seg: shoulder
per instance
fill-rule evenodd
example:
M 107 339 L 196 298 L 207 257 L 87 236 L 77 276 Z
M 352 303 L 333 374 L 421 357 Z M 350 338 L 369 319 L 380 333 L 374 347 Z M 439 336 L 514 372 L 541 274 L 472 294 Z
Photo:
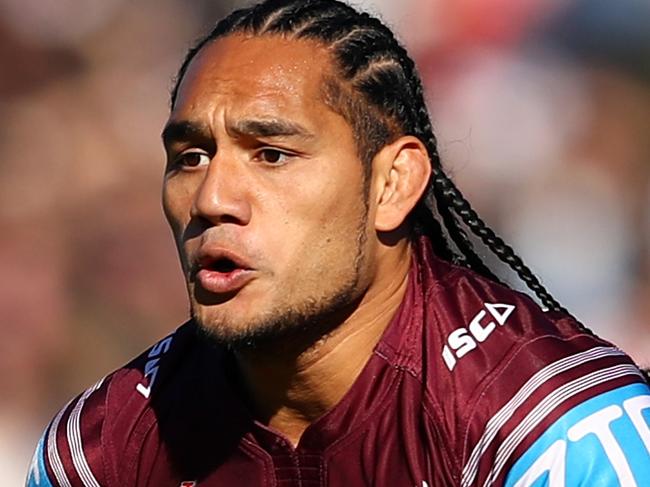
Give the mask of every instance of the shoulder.
M 483 277 L 469 270 L 436 260 L 428 276 L 431 284 L 423 286 L 426 290 L 423 319 L 425 326 L 424 332 L 430 345 L 425 351 L 433 362 L 435 374 L 458 384 L 464 393 L 470 394 L 485 386 L 488 376 L 492 380 L 502 375 L 507 367 L 526 367 L 531 371 L 546 363 L 551 363 L 565 356 L 599 347 L 608 355 L 619 356 L 625 355 L 610 343 L 596 336 L 585 328 L 572 317 L 561 313 L 545 311 L 527 295 Z
M 468 400 L 492 383 L 502 381 L 510 383 L 522 381 L 536 371 L 565 357 L 585 352 L 585 358 L 593 356 L 592 349 L 600 350 L 599 355 L 625 358 L 625 354 L 608 342 L 589 332 L 571 317 L 563 314 L 544 311 L 528 296 L 485 278 L 471 271 L 436 260 L 430 272 L 433 285 L 427 286 L 423 317 L 427 347 L 423 350 L 432 366 L 428 372 Z
M 103 378 L 73 399 L 60 410 L 47 427 L 37 447 L 30 471 L 27 486 L 98 486 L 119 485 L 117 468 L 118 456 L 133 448 L 139 435 L 143 435 L 155 420 L 151 405 L 151 399 L 165 383 L 173 379 L 192 341 L 190 326 L 186 324 L 163 339 L 126 365 Z
M 626 354 L 611 344 L 586 331 L 570 316 L 542 311 L 530 298 L 462 269 L 441 264 L 441 277 L 428 302 L 429 321 L 426 333 L 436 345 L 427 350 L 432 366 L 427 377 L 428 391 L 437 405 L 440 417 L 454 440 L 453 453 L 458 460 L 462 487 L 500 485 L 529 486 L 551 474 L 563 479 L 561 485 L 583 485 L 600 477 L 614 480 L 609 485 L 636 485 L 625 481 L 650 477 L 650 391 L 640 371 Z

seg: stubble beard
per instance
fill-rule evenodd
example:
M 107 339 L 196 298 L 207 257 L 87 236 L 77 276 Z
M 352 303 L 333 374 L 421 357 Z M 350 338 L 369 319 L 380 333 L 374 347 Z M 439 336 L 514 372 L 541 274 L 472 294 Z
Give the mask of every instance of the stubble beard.
M 366 205 L 357 229 L 355 242 L 356 246 L 355 255 L 351 263 L 351 272 L 344 281 L 325 295 L 303 298 L 301 302 L 275 308 L 242 326 L 233 326 L 232 322 L 226 318 L 219 321 L 207 323 L 203 322 L 193 308 L 191 311 L 192 317 L 204 339 L 235 351 L 264 350 L 270 351 L 294 345 L 299 348 L 305 348 L 322 339 L 334 330 L 354 311 L 362 297 L 363 291 L 360 287 L 363 266 L 366 259 L 365 250 L 368 209 Z

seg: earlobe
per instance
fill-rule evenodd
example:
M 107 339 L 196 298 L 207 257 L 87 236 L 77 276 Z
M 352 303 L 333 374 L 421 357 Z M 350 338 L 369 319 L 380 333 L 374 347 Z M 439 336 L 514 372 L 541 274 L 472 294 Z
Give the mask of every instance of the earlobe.
M 426 189 L 432 170 L 429 156 L 422 142 L 414 136 L 404 136 L 385 147 L 378 153 L 373 161 L 373 169 L 375 182 L 377 189 L 376 197 L 375 230 L 382 232 L 389 232 L 395 230 L 404 222 L 419 200 Z

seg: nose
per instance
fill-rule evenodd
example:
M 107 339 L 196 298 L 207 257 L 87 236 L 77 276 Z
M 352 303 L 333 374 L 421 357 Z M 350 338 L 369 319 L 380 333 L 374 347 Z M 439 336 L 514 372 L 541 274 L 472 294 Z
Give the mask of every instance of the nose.
M 198 217 L 208 221 L 215 225 L 227 223 L 242 225 L 248 224 L 251 217 L 251 207 L 247 189 L 245 170 L 235 159 L 229 158 L 224 154 L 218 154 L 213 157 L 195 194 L 191 211 L 192 217 Z

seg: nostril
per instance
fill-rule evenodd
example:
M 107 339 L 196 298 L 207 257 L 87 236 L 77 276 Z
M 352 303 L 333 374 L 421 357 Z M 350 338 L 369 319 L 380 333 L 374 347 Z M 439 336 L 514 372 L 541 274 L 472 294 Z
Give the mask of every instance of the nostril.
M 229 214 L 222 214 L 219 220 L 223 225 L 224 223 L 241 224 L 241 223 L 240 219 L 233 215 Z

